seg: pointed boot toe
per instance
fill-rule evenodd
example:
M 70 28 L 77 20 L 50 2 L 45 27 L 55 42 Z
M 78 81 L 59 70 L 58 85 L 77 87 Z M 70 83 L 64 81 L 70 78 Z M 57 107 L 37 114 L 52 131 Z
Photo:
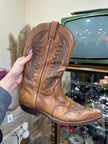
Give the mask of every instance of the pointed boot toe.
M 77 108 L 77 104 L 76 102 L 76 106 L 72 108 L 68 106 L 69 107 L 65 106 L 60 106 L 62 105 L 56 106 L 56 107 L 53 112 L 53 117 L 55 121 L 56 122 L 60 124 L 62 124 L 72 126 L 84 125 L 89 123 L 94 122 L 102 118 L 102 114 L 100 110 L 96 109 L 89 108 L 87 107 L 82 107 L 84 106 L 79 107 L 79 103 Z

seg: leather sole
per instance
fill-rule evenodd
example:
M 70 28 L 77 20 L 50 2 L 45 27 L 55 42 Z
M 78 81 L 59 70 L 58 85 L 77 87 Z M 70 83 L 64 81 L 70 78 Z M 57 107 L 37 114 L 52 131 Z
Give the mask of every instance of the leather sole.
M 102 118 L 104 116 L 100 115 L 99 116 L 94 118 L 95 119 L 88 119 L 84 121 L 76 122 L 68 122 L 59 120 L 55 118 L 50 115 L 39 109 L 33 108 L 31 107 L 20 103 L 21 108 L 26 112 L 33 115 L 38 116 L 40 112 L 41 113 L 44 114 L 46 116 L 56 123 L 60 124 L 61 125 L 73 126 L 86 125 L 86 124 L 94 122 Z

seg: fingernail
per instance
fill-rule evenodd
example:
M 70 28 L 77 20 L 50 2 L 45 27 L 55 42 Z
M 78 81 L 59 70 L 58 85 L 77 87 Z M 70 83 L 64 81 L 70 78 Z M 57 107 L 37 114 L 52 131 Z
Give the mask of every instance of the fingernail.
M 31 49 L 28 54 L 30 55 L 32 53 L 33 49 Z

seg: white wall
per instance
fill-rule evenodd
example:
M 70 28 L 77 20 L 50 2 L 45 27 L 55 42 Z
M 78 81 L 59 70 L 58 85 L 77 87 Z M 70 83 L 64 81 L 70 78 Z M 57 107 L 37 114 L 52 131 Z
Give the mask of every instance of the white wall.
M 75 11 L 84 10 L 100 8 L 106 8 L 107 5 L 108 7 L 108 0 L 26 0 L 26 23 L 30 23 L 32 26 L 36 25 L 40 23 L 46 22 L 54 20 L 61 22 L 61 19 L 62 17 L 71 16 L 71 12 Z
M 75 11 L 92 9 L 101 8 L 106 8 L 107 5 L 108 7 L 108 0 L 64 0 L 0 0 L 0 67 L 3 67 L 9 70 L 10 68 L 10 54 L 8 50 L 7 51 L 8 45 L 8 36 L 9 32 L 11 32 L 17 37 L 18 32 L 22 29 L 24 25 L 28 23 L 32 26 L 34 26 L 44 22 L 48 22 L 54 20 L 58 21 L 60 22 L 62 17 L 64 17 L 71 16 L 71 12 Z
M 10 52 L 6 49 L 9 47 L 8 44 L 8 36 L 9 32 L 12 32 L 15 36 L 16 37 L 18 33 L 22 28 L 25 24 L 25 0 L 0 0 L 0 67 L 6 68 L 8 71 L 10 68 Z

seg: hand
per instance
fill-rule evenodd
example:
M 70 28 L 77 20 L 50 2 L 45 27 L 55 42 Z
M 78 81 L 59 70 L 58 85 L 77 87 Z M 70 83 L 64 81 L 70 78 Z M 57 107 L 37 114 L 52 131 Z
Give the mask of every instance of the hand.
M 13 79 L 16 83 L 18 85 L 21 83 L 23 74 L 24 65 L 31 59 L 32 55 L 31 53 L 30 55 L 29 55 L 26 57 L 21 57 L 17 59 L 12 68 L 10 72 L 10 74 L 13 78 Z
M 21 83 L 22 79 L 24 66 L 27 62 L 31 60 L 32 56 L 32 51 L 28 56 L 24 57 L 21 57 L 17 59 L 10 71 L 0 82 L 0 86 L 7 90 L 10 94 L 16 87 L 17 86 Z

